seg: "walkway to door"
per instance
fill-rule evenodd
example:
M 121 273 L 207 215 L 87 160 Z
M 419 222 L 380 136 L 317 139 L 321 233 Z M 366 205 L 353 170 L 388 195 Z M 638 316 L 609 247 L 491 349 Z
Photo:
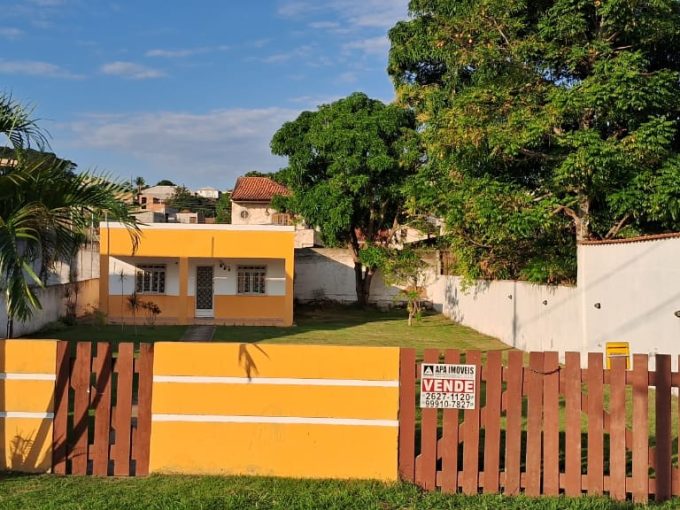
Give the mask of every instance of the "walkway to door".
M 216 329 L 214 325 L 194 325 L 188 327 L 181 339 L 181 340 L 186 341 L 208 341 L 212 340 Z

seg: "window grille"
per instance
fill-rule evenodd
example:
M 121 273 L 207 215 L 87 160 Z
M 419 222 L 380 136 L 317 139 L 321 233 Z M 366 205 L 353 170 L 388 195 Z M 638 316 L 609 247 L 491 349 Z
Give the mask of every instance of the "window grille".
M 265 294 L 266 290 L 265 286 L 266 276 L 266 266 L 238 266 L 237 274 L 238 282 L 238 294 Z
M 138 265 L 136 273 L 136 292 L 140 293 L 165 294 L 166 277 L 166 265 L 157 264 L 155 265 Z

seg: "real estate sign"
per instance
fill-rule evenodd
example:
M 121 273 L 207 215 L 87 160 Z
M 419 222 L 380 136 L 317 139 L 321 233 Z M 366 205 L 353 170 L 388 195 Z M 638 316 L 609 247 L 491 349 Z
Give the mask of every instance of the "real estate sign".
M 420 408 L 475 409 L 477 387 L 476 370 L 476 365 L 421 363 L 421 369 Z

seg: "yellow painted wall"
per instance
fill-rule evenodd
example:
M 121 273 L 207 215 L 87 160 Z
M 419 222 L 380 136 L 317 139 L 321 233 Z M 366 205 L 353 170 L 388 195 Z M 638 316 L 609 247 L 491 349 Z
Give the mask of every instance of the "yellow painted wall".
M 397 479 L 399 348 L 388 348 L 246 344 L 156 343 L 154 358 L 153 417 L 151 441 L 151 472 L 247 474 L 299 477 Z M 168 377 L 180 376 L 180 380 L 162 381 Z
M 139 294 L 138 298 L 143 301 L 151 301 L 157 304 L 161 310 L 161 314 L 158 315 L 158 321 L 162 322 L 167 318 L 175 320 L 180 316 L 182 302 L 187 302 L 180 300 L 179 296 L 161 295 L 143 295 Z M 132 313 L 127 300 L 128 296 L 114 295 L 108 297 L 108 315 L 109 319 L 118 321 L 123 317 L 127 320 L 132 318 Z M 147 319 L 147 312 L 142 309 L 137 311 L 136 315 L 139 323 L 144 323 Z M 190 303 L 193 304 L 193 298 Z
M 286 315 L 286 311 L 287 301 L 286 296 L 264 296 L 214 295 L 215 319 L 283 319 Z
M 108 274 L 109 256 L 166 257 L 179 258 L 179 269 L 180 287 L 177 302 L 168 299 L 166 304 L 167 312 L 159 302 L 162 312 L 158 321 L 185 324 L 194 322 L 195 305 L 188 293 L 188 260 L 192 258 L 209 259 L 225 259 L 229 258 L 244 259 L 283 259 L 285 270 L 285 296 L 215 296 L 215 320 L 251 320 L 255 323 L 260 320 L 273 321 L 285 326 L 293 325 L 294 242 L 296 233 L 292 230 L 270 229 L 242 230 L 199 228 L 193 229 L 186 226 L 175 228 L 142 227 L 138 248 L 134 252 L 132 240 L 128 231 L 121 227 L 107 227 L 102 223 L 100 235 L 100 265 L 103 276 Z M 108 278 L 101 278 L 100 295 L 100 309 L 113 320 L 132 317 L 127 306 L 120 306 L 120 299 L 109 295 Z
M 0 340 L 0 373 L 4 374 L 0 384 L 0 411 L 4 414 L 0 418 L 0 469 L 28 472 L 46 472 L 51 468 L 52 456 L 52 422 L 51 418 L 35 417 L 13 417 L 11 413 L 33 413 L 40 415 L 53 412 L 54 378 L 56 367 L 56 340 Z M 15 380 L 10 377 L 23 377 L 28 379 Z M 49 380 L 36 380 L 44 378 Z
M 114 256 L 164 257 L 168 256 L 194 258 L 288 258 L 293 256 L 294 238 L 294 230 L 248 230 L 210 229 L 206 228 L 194 229 L 185 226 L 178 229 L 142 227 L 140 241 L 137 251 L 133 253 L 133 244 L 126 228 L 107 228 L 102 224 L 100 235 L 100 252 Z

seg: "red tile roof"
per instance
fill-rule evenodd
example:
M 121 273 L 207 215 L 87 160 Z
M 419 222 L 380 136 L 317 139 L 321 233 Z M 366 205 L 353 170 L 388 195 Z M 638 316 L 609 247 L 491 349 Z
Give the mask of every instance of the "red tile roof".
M 286 187 L 266 177 L 239 177 L 237 181 L 231 197 L 232 201 L 251 201 L 270 202 L 275 195 L 289 195 L 290 193 Z

